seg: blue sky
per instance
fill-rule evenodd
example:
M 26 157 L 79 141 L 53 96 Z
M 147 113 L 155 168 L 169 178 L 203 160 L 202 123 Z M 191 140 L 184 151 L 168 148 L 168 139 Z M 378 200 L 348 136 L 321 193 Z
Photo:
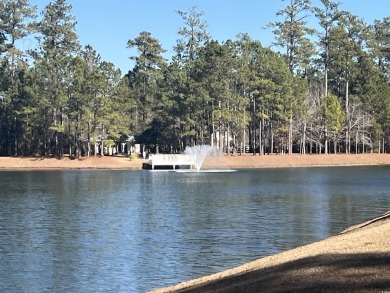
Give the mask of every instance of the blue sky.
M 269 46 L 274 39 L 272 31 L 263 29 L 269 22 L 277 20 L 276 12 L 287 6 L 289 1 L 275 0 L 131 0 L 68 0 L 67 3 L 73 6 L 73 13 L 77 21 L 76 29 L 82 46 L 89 44 L 99 53 L 104 61 L 112 62 L 116 67 L 121 69 L 123 74 L 132 69 L 133 64 L 129 57 L 136 54 L 135 50 L 126 48 L 127 41 L 134 38 L 142 31 L 148 31 L 159 40 L 163 47 L 167 50 L 166 57 L 170 60 L 176 40 L 179 38 L 178 31 L 183 24 L 181 17 L 176 13 L 177 8 L 185 11 L 194 6 L 205 13 L 203 18 L 208 24 L 208 31 L 212 38 L 221 42 L 230 39 L 235 39 L 237 34 L 243 32 L 248 33 L 253 39 L 258 40 L 265 46 Z M 382 19 L 389 15 L 390 0 L 344 0 L 339 7 L 363 18 L 368 23 L 373 23 L 375 19 Z M 31 5 L 38 5 L 39 12 L 51 1 L 47 0 L 30 0 Z M 23 40 L 24 49 L 30 49 L 33 43 L 31 39 Z M 319 0 L 313 0 L 313 4 L 318 4 Z

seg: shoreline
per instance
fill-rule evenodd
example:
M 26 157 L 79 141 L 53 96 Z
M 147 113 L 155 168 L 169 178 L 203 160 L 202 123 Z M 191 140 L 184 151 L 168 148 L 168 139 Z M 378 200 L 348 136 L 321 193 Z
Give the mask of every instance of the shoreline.
M 228 155 L 206 157 L 201 169 L 210 169 L 227 168 L 232 169 L 255 168 L 275 168 L 337 166 L 361 166 L 390 165 L 390 154 L 309 154 L 303 155 L 299 154 L 283 155 L 261 155 L 243 154 L 245 155 L 227 156 Z M 34 157 L 0 157 L 0 170 L 41 170 L 64 169 L 101 169 L 124 170 L 141 170 L 143 163 L 148 161 L 141 159 L 131 160 L 127 157 L 123 156 L 105 156 L 101 157 L 85 157 L 75 158 L 65 157 L 60 159 L 56 158 Z

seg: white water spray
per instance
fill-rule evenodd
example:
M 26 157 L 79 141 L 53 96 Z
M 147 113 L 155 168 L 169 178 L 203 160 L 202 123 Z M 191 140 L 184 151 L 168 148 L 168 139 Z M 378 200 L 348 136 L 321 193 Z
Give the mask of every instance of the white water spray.
M 200 170 L 204 160 L 207 156 L 213 154 L 213 152 L 215 148 L 209 145 L 196 145 L 191 147 L 187 147 L 184 152 L 184 154 L 191 156 L 194 162 L 195 168 L 198 172 Z

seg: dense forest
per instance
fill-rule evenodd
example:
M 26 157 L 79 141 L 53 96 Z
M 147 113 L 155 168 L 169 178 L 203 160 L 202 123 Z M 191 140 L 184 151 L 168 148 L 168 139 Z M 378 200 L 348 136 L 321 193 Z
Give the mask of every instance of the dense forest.
M 271 47 L 265 47 L 245 33 L 238 34 L 235 40 L 215 41 L 208 32 L 204 13 L 196 7 L 176 11 L 183 24 L 176 33 L 178 38 L 171 61 L 164 59 L 165 50 L 151 32 L 143 31 L 133 39 L 123 41 L 129 48 L 136 48 L 137 56 L 129 56 L 134 62 L 134 67 L 124 74 L 111 63 L 103 60 L 91 45 L 81 46 L 76 33 L 76 20 L 72 13 L 72 7 L 64 0 L 53 0 L 40 12 L 26 0 L 2 0 L 0 6 L 0 156 L 25 156 L 36 155 L 61 157 L 67 154 L 78 156 L 102 154 L 106 148 L 137 143 L 154 152 L 181 152 L 188 146 L 199 144 L 211 144 L 224 153 L 248 151 L 255 154 L 280 153 L 346 153 L 389 152 L 390 145 L 390 16 L 368 25 L 362 18 L 340 9 L 340 3 L 329 0 L 320 0 L 317 8 L 308 0 L 285 0 L 285 9 L 275 12 L 275 20 L 266 27 L 274 33 L 275 41 Z M 17 46 L 26 36 L 34 36 L 36 43 L 34 49 L 25 52 Z M 316 29 L 308 26 L 308 17 L 316 20 Z

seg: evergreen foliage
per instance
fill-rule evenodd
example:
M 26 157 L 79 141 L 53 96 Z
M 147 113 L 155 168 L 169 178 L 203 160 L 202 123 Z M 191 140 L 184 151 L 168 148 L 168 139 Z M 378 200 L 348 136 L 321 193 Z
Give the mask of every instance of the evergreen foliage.
M 138 143 L 151 152 L 181 152 L 188 146 L 199 144 L 210 144 L 218 147 L 221 153 L 239 153 L 248 148 L 254 154 L 278 153 L 389 152 L 390 148 L 390 21 L 388 17 L 367 25 L 361 18 L 339 8 L 339 3 L 328 0 L 319 0 L 320 7 L 313 7 L 311 0 L 286 0 L 286 8 L 276 12 L 277 20 L 269 24 L 275 35 L 275 44 L 282 52 L 263 47 L 259 40 L 254 40 L 246 33 L 238 34 L 235 40 L 215 41 L 208 32 L 204 14 L 195 7 L 176 11 L 184 24 L 178 30 L 178 39 L 171 62 L 162 57 L 166 51 L 152 33 L 145 31 L 127 42 L 127 47 L 136 49 L 133 68 L 123 75 L 112 63 L 103 60 L 91 46 L 80 47 L 75 28 L 76 21 L 66 0 L 56 0 L 49 3 L 38 18 L 35 7 L 26 0 L 2 0 L 0 7 L 0 156 L 39 155 L 61 157 L 65 154 L 76 156 L 102 155 L 108 153 L 108 149 Z M 18 41 L 34 34 L 38 43 L 32 51 L 24 52 L 18 46 Z M 317 31 L 308 26 L 307 19 L 310 15 L 318 21 Z

